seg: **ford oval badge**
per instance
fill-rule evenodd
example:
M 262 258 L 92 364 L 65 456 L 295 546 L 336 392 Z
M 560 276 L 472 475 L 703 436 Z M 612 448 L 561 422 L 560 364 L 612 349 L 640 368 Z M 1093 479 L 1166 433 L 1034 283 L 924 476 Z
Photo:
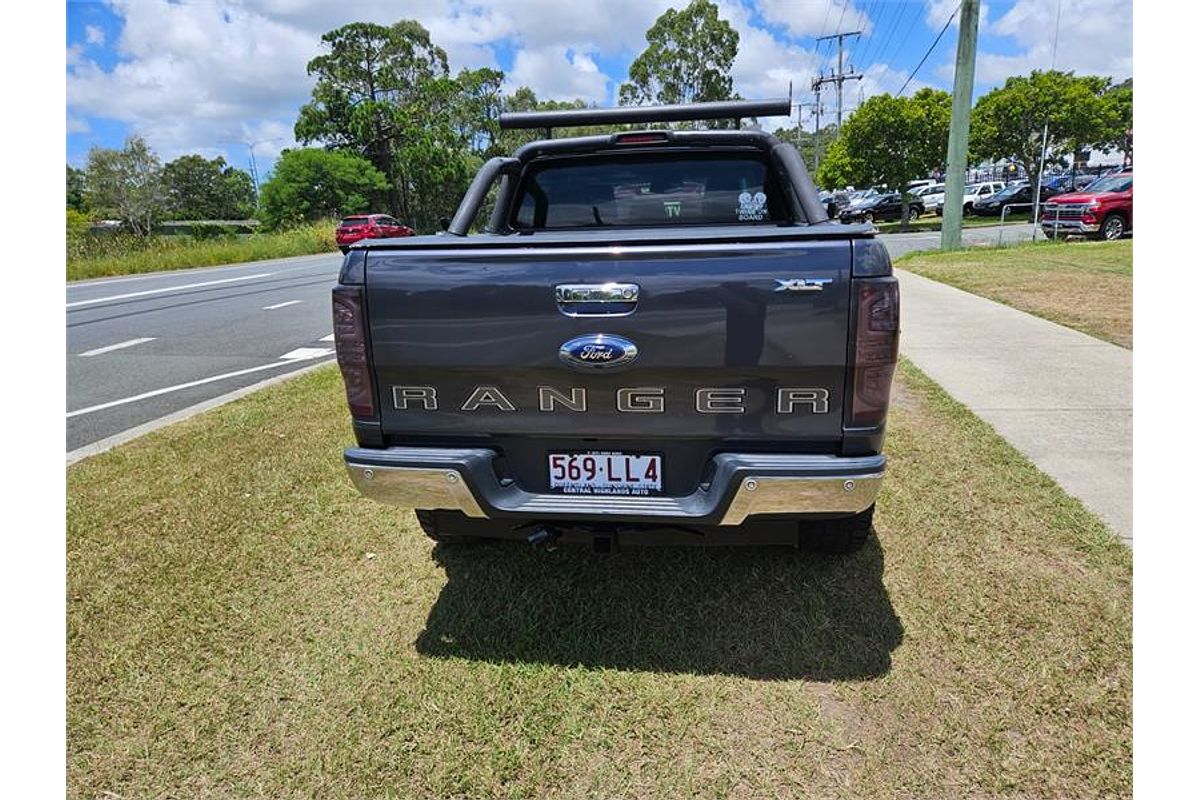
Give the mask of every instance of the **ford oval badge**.
M 606 369 L 630 364 L 637 357 L 638 351 L 636 345 L 623 337 L 607 334 L 591 334 L 570 339 L 560 347 L 559 358 L 566 365 L 576 369 L 588 371 L 598 369 Z

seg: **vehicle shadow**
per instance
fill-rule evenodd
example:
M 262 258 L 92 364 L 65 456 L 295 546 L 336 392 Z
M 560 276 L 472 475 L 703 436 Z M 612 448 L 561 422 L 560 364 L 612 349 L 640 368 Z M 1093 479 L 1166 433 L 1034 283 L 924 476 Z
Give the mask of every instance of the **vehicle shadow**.
M 597 555 L 582 547 L 565 547 L 554 552 L 533 551 L 521 544 L 500 541 L 473 546 L 437 545 L 433 557 L 446 571 L 448 582 L 432 609 L 415 648 L 424 655 L 498 662 L 540 663 L 662 672 L 734 675 L 769 680 L 802 678 L 820 681 L 875 678 L 890 671 L 892 651 L 902 642 L 903 629 L 882 582 L 883 554 L 874 537 L 854 556 L 833 557 L 808 554 L 785 548 L 626 548 L 613 555 Z

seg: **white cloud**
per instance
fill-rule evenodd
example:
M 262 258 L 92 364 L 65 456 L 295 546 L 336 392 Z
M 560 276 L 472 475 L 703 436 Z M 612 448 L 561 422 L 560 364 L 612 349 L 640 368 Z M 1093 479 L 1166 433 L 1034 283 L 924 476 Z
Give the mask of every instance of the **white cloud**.
M 954 15 L 949 27 L 950 30 L 957 30 L 959 22 L 959 15 L 955 13 L 960 4 L 960 0 L 925 0 L 926 6 L 925 23 L 933 31 L 939 31 L 946 25 L 952 14 Z M 978 31 L 981 36 L 989 29 L 990 7 L 988 3 L 981 3 L 979 16 Z
M 308 34 L 240 6 L 210 1 L 189 5 L 138 0 L 113 0 L 113 11 L 124 18 L 123 30 L 115 46 L 121 61 L 108 72 L 90 60 L 68 58 L 67 95 L 70 112 L 125 121 L 167 159 L 186 152 L 220 151 L 223 141 L 242 139 L 265 119 L 291 120 L 312 84 L 305 71 L 306 61 L 316 54 L 316 41 Z
M 540 99 L 565 100 L 581 99 L 599 104 L 608 101 L 610 78 L 602 73 L 589 55 L 571 50 L 565 47 L 551 45 L 535 48 L 527 48 L 516 52 L 513 68 L 507 77 L 506 90 L 511 91 L 520 86 L 530 86 Z
M 86 42 L 90 45 L 103 45 L 105 42 L 105 33 L 103 29 L 97 26 L 87 25 L 85 28 L 85 36 Z
M 362 0 L 199 0 L 187 4 L 158 0 L 111 0 L 112 11 L 125 22 L 114 46 L 121 60 L 108 72 L 86 57 L 80 44 L 68 48 L 67 105 L 75 116 L 98 116 L 126 122 L 164 156 L 216 147 L 220 141 L 251 137 L 253 126 L 271 125 L 289 132 L 298 108 L 307 101 L 313 81 L 306 74 L 306 63 L 321 52 L 320 35 L 355 20 L 389 24 L 405 18 L 417 19 L 430 30 L 433 41 L 447 51 L 451 69 L 498 66 L 493 45 L 503 40 L 516 50 L 510 83 L 529 86 L 541 97 L 608 102 L 611 78 L 600 71 L 595 60 L 597 52 L 636 53 L 644 46 L 644 31 L 668 5 L 667 0 L 489 0 L 391 0 L 385 3 Z
M 69 113 L 68 112 L 66 122 L 66 134 L 88 133 L 91 129 L 86 119 L 77 116 Z
M 1078 0 L 1064 4 L 1062 16 L 1057 25 L 1057 52 L 1054 45 L 1058 4 L 1035 0 L 1017 0 L 1008 12 L 991 24 L 989 31 L 992 35 L 1012 38 L 1025 49 L 1017 55 L 1002 55 L 980 51 L 977 59 L 976 80 L 983 83 L 1001 82 L 1010 75 L 1028 74 L 1033 69 L 1050 69 L 1052 62 L 1057 69 L 1084 74 L 1095 74 L 1121 79 L 1132 76 L 1133 68 L 1132 45 L 1132 0 Z
M 872 23 L 866 12 L 856 6 L 853 0 L 830 0 L 824 3 L 813 0 L 759 0 L 758 11 L 768 22 L 784 26 L 790 35 L 797 38 L 814 37 L 841 32 L 860 30 L 865 34 L 871 31 Z
M 222 142 L 273 140 L 255 148 L 266 159 L 292 142 L 291 129 L 299 106 L 308 100 L 313 81 L 306 74 L 307 61 L 322 52 L 320 35 L 355 20 L 388 24 L 411 17 L 429 28 L 433 41 L 447 51 L 452 70 L 498 65 L 497 47 L 513 51 L 513 66 L 505 80 L 508 89 L 528 84 L 540 97 L 607 103 L 624 74 L 605 74 L 606 59 L 630 60 L 645 48 L 645 32 L 667 7 L 683 8 L 688 0 L 388 0 L 341 0 L 335 4 L 324 0 L 110 0 L 111 9 L 124 22 L 116 41 L 104 41 L 104 29 L 85 29 L 84 40 L 66 48 L 68 116 L 76 133 L 89 117 L 116 119 L 143 134 L 164 157 L 195 151 L 245 152 L 243 147 Z M 811 100 L 811 82 L 821 60 L 811 43 L 778 38 L 751 20 L 784 28 L 791 37 L 805 38 L 836 29 L 871 28 L 859 0 L 760 0 L 754 12 L 747 0 L 717 0 L 721 14 L 740 34 L 740 48 L 732 70 L 736 92 L 751 98 L 783 96 L 791 82 L 795 100 Z M 1131 73 L 1130 0 L 1078 0 L 1064 16 L 1058 52 L 1059 68 L 1124 77 Z M 977 75 L 981 83 L 1049 64 L 1055 5 L 1044 0 L 1019 0 L 1002 18 L 988 24 L 991 35 L 1010 37 L 1023 49 L 1017 56 L 980 52 Z M 896 92 L 906 76 L 882 64 L 855 64 L 864 74 L 863 82 L 846 84 L 846 109 L 880 91 Z M 929 27 L 940 29 L 957 0 L 925 0 L 924 17 Z M 85 42 L 116 51 L 119 63 L 106 71 L 89 58 Z M 832 89 L 822 94 L 827 116 L 832 117 Z M 763 121 L 768 128 L 789 123 L 781 119 Z M 952 73 L 933 72 L 949 84 Z M 915 80 L 909 91 L 926 84 Z

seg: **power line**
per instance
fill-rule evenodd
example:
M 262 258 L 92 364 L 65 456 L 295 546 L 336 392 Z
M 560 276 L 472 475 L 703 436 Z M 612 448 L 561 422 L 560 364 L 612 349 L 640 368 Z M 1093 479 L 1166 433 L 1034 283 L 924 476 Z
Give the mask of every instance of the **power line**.
M 902 37 L 898 39 L 895 50 L 885 62 L 893 60 L 898 56 L 902 45 L 908 40 L 917 21 L 921 19 L 923 12 L 921 7 L 914 7 L 915 11 L 910 22 L 908 27 Z
M 923 65 L 929 56 L 936 47 L 961 8 L 961 2 L 955 9 L 925 54 L 904 83 L 899 92 L 898 97 L 902 95 L 909 84 Z
M 880 0 L 873 0 L 869 8 L 863 12 L 866 21 L 872 25 L 872 34 L 875 26 L 873 22 L 874 14 Z M 847 55 L 848 62 L 854 65 L 854 56 L 862 41 L 861 37 L 855 41 Z
M 886 7 L 880 14 L 880 21 L 875 26 L 869 39 L 869 43 L 863 58 L 857 62 L 866 65 L 870 63 L 878 53 L 879 45 L 881 41 L 880 34 L 884 26 L 884 18 L 886 15 Z M 900 12 L 898 3 L 890 7 L 897 10 L 893 16 L 897 16 Z
M 877 62 L 887 51 L 899 21 L 903 15 L 902 7 L 898 6 L 898 10 L 893 20 L 884 43 L 875 55 Z M 886 60 L 884 62 L 886 67 Z

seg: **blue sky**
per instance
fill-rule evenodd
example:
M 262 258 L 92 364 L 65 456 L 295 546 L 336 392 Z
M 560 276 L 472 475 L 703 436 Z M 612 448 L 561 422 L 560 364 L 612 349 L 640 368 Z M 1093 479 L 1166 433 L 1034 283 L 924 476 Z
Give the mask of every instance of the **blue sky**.
M 110 0 L 67 3 L 67 161 L 79 166 L 92 146 L 117 147 L 129 133 L 140 132 L 165 160 L 190 152 L 221 156 L 245 168 L 252 141 L 260 172 L 266 172 L 281 149 L 293 145 L 292 124 L 311 87 L 304 64 L 320 52 L 321 33 L 352 21 L 393 22 L 407 17 L 420 20 L 449 55 L 452 69 L 492 66 L 506 71 L 511 87 L 530 85 L 540 97 L 611 103 L 631 61 L 644 48 L 644 31 L 665 8 L 687 5 L 679 0 L 367 0 Z M 815 42 L 817 36 L 862 28 L 860 40 L 846 43 L 849 60 L 865 79 L 847 84 L 844 101 L 847 111 L 874 93 L 897 93 L 959 3 L 948 0 L 717 0 L 722 14 L 740 33 L 739 57 L 734 66 L 735 89 L 747 98 L 783 96 L 792 82 L 796 101 L 811 103 L 811 78 L 836 65 L 836 47 Z M 1060 0 L 995 0 L 982 4 L 976 97 L 1013 75 L 1051 66 L 1123 79 L 1132 75 L 1132 0 L 1065 0 L 1055 49 L 1055 20 Z M 954 22 L 907 88 L 907 94 L 924 85 L 950 89 L 958 22 Z M 824 122 L 834 115 L 833 96 L 823 95 Z M 804 108 L 799 120 L 812 128 L 811 108 Z

